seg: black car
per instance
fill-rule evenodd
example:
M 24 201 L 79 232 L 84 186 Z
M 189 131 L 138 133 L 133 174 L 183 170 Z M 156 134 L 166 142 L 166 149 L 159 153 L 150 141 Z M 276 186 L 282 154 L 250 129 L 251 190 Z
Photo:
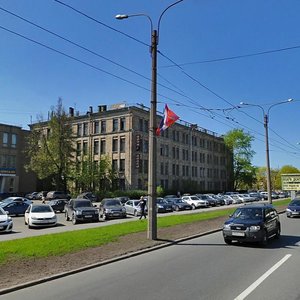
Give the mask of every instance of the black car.
M 80 194 L 76 197 L 82 199 L 88 199 L 93 202 L 97 202 L 98 201 L 98 197 L 94 194 L 91 192 L 85 192 Z
M 95 207 L 93 205 L 91 201 L 87 199 L 70 199 L 68 203 L 65 206 L 65 217 L 67 221 L 71 219 L 74 225 L 79 222 L 86 222 L 99 221 L 99 210 Z
M 192 206 L 184 201 L 180 198 L 168 198 L 166 199 L 164 198 L 166 201 L 172 205 L 172 209 L 175 211 L 192 210 L 193 208 Z
M 286 209 L 286 216 L 289 217 L 296 217 L 296 216 L 300 217 L 300 198 L 296 198 L 291 201 Z
M 101 217 L 104 221 L 105 219 L 107 220 L 113 218 L 126 218 L 127 216 L 125 207 L 122 205 L 121 201 L 116 199 L 110 198 L 106 198 L 102 200 L 99 207 L 100 219 Z
M 58 211 L 63 212 L 65 210 L 65 206 L 68 202 L 68 200 L 66 199 L 57 199 L 53 200 L 50 200 L 48 203 L 52 208 L 54 211 Z
M 165 199 L 161 198 L 157 198 L 156 201 L 156 206 L 157 212 L 162 213 L 168 212 L 172 212 L 173 211 L 172 204 L 168 203 Z
M 263 246 L 267 244 L 269 238 L 273 237 L 278 238 L 280 237 L 281 227 L 278 214 L 275 208 L 270 204 L 253 204 L 247 205 L 237 208 L 227 221 L 225 221 L 223 228 L 223 235 L 225 243 L 230 244 L 234 241 L 241 242 L 260 242 Z

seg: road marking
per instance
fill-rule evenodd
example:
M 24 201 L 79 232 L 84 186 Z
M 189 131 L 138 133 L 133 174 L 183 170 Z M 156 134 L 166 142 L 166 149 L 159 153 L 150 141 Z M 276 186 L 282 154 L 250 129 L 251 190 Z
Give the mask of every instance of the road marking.
M 278 262 L 271 268 L 266 272 L 251 285 L 244 291 L 238 296 L 233 300 L 242 300 L 244 299 L 268 277 L 278 268 L 291 257 L 291 254 L 287 254 Z

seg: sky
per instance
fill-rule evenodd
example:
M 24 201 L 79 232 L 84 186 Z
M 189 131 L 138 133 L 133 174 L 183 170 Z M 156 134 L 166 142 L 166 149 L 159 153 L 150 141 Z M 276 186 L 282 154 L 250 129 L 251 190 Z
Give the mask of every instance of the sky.
M 158 112 L 163 112 L 165 104 L 179 116 L 181 121 L 191 123 L 221 135 L 238 128 L 253 136 L 252 148 L 255 152 L 253 165 L 266 166 L 266 151 L 264 115 L 268 116 L 270 162 L 271 168 L 280 168 L 285 165 L 291 165 L 300 169 L 300 140 L 299 130 L 300 88 L 299 72 L 300 68 L 300 0 L 181 0 L 162 14 L 167 7 L 176 1 L 162 0 L 0 0 L 0 123 L 19 126 L 25 129 L 40 118 L 47 119 L 48 112 L 55 106 L 60 97 L 66 110 L 71 106 L 82 115 L 92 106 L 95 112 L 99 105 L 109 105 L 121 103 L 150 107 L 151 89 L 151 28 L 158 31 Z M 116 14 L 144 14 L 121 20 L 115 19 Z M 240 105 L 241 101 L 252 105 Z

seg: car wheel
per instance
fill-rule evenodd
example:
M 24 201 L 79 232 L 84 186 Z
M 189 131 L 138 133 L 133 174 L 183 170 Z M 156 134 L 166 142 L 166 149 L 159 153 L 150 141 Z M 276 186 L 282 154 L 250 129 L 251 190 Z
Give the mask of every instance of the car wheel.
M 292 217 L 288 214 L 286 214 L 287 218 L 288 218 Z
M 195 210 L 196 208 L 194 204 L 192 204 L 192 209 Z
M 179 207 L 177 205 L 175 208 L 175 211 L 179 211 Z
M 77 224 L 77 222 L 75 214 L 73 214 L 72 217 L 72 224 L 75 225 Z
M 261 244 L 262 246 L 266 246 L 268 242 L 268 240 L 267 231 L 265 230 L 263 234 L 262 241 L 261 239 Z
M 31 229 L 32 227 L 32 226 L 28 224 L 28 229 Z
M 138 215 L 138 213 L 136 209 L 134 212 L 134 216 L 137 217 Z
M 69 221 L 70 220 L 67 212 L 66 211 L 65 216 L 66 221 Z
M 278 226 L 277 231 L 275 235 L 275 239 L 279 239 L 280 238 L 281 230 L 280 226 Z
M 228 239 L 224 239 L 224 240 L 227 245 L 231 245 L 232 244 L 232 240 Z

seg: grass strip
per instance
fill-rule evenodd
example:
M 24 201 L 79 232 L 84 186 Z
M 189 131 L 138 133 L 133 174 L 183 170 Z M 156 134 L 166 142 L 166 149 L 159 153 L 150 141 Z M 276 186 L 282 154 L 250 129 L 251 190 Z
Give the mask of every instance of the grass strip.
M 26 259 L 31 258 L 39 258 L 53 256 L 58 256 L 78 251 L 92 247 L 97 247 L 112 242 L 117 241 L 119 237 L 133 233 L 142 232 L 147 230 L 147 222 L 137 220 L 135 221 L 111 225 L 90 229 L 77 230 L 73 231 L 25 238 L 0 242 L 0 265 L 10 260 Z M 158 228 L 161 228 L 207 220 L 223 216 L 227 216 L 233 212 L 236 208 L 225 208 L 227 209 L 208 211 L 198 211 L 193 214 L 176 215 L 161 217 L 157 219 Z M 277 201 L 272 204 L 275 206 L 283 206 L 288 204 L 291 200 L 287 200 Z

